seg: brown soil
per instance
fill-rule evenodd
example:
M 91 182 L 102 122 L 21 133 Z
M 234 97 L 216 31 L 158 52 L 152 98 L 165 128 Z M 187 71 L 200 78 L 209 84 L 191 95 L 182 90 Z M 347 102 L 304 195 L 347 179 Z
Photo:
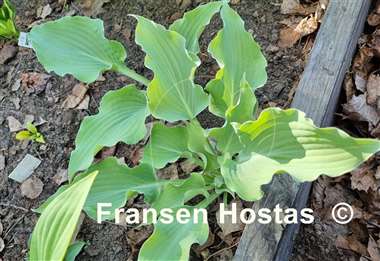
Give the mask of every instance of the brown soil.
M 22 260 L 27 257 L 28 239 L 39 216 L 31 211 L 55 192 L 58 187 L 52 180 L 58 169 L 67 167 L 69 155 L 72 150 L 76 133 L 84 116 L 96 113 L 100 99 L 109 90 L 119 88 L 133 81 L 111 72 L 105 74 L 105 81 L 92 83 L 89 93 L 91 97 L 89 110 L 65 110 L 61 108 L 62 103 L 77 81 L 69 76 L 62 78 L 53 76 L 48 87 L 40 94 L 27 94 L 21 89 L 11 92 L 11 87 L 23 72 L 44 72 L 31 49 L 19 48 L 16 57 L 6 64 L 0 67 L 0 151 L 6 158 L 5 170 L 0 170 L 0 220 L 4 227 L 3 237 L 5 242 L 5 248 L 0 254 L 0 260 Z M 268 70 L 269 80 L 265 87 L 256 92 L 262 106 L 288 106 L 289 94 L 303 70 L 302 44 L 289 49 L 283 50 L 276 47 L 281 20 L 285 18 L 279 11 L 280 0 L 242 0 L 234 6 L 246 22 L 246 28 L 250 30 L 262 47 L 269 64 Z M 131 0 L 127 1 L 112 1 L 104 6 L 105 12 L 97 16 L 104 20 L 107 36 L 124 43 L 128 51 L 128 65 L 149 78 L 152 73 L 143 67 L 143 54 L 133 41 L 134 20 L 126 15 L 130 13 L 142 15 L 164 25 L 170 24 L 175 16 L 181 15 L 184 11 L 180 9 L 175 0 Z M 88 243 L 77 260 L 127 260 L 131 254 L 130 239 L 126 233 L 128 229 L 107 223 L 99 225 L 86 217 L 78 237 Z M 35 170 L 34 175 L 42 180 L 44 184 L 43 193 L 35 200 L 30 200 L 21 196 L 20 185 L 7 177 L 28 152 L 42 160 L 42 164 Z M 29 31 L 28 26 L 37 20 L 36 13 L 38 8 L 49 3 L 54 11 L 47 19 L 55 19 L 65 15 L 68 11 L 75 10 L 78 15 L 82 12 L 75 4 L 71 4 L 63 11 L 56 1 L 40 0 L 27 1 L 13 0 L 17 13 L 17 23 L 21 31 Z M 10 133 L 6 119 L 10 115 L 22 122 L 28 113 L 36 118 L 40 117 L 47 122 L 39 127 L 47 141 L 46 145 L 16 142 L 14 133 Z M 210 57 L 202 55 L 203 64 L 197 73 L 197 82 L 203 84 L 213 77 L 216 68 L 215 63 Z M 202 50 L 206 53 L 207 44 L 221 26 L 219 19 L 214 19 L 201 38 Z M 200 117 L 202 124 L 209 127 L 221 124 L 220 120 L 205 112 Z M 123 146 L 121 154 L 127 159 L 131 157 L 133 148 Z M 210 252 L 214 252 L 223 247 L 223 243 L 218 246 L 210 246 Z M 14 100 L 20 98 L 20 109 L 16 108 Z M 214 260 L 223 260 L 222 256 L 215 255 Z M 197 0 L 188 9 L 196 6 L 196 2 L 208 2 Z M 211 228 L 218 229 L 212 223 Z M 133 32 L 129 38 L 128 32 Z

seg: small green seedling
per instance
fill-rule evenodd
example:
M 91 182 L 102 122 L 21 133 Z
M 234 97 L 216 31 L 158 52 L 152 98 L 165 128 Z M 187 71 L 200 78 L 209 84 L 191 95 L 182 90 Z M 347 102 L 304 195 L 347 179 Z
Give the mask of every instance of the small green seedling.
M 38 131 L 35 125 L 32 124 L 34 123 L 28 122 L 26 128 L 26 130 L 23 130 L 17 133 L 16 135 L 16 139 L 21 141 L 24 140 L 29 140 L 34 141 L 40 143 L 45 143 L 45 140 L 42 134 L 39 132 Z
M 19 35 L 19 32 L 16 27 L 14 22 L 15 18 L 15 10 L 9 1 L 10 0 L 3 0 L 3 4 L 0 9 L 0 38 L 13 39 L 17 39 Z
M 258 45 L 244 26 L 244 22 L 225 0 L 202 5 L 190 11 L 167 28 L 141 16 L 133 16 L 137 21 L 135 40 L 146 54 L 145 66 L 154 72 L 153 80 L 149 80 L 124 65 L 127 53 L 122 43 L 105 38 L 102 20 L 78 16 L 66 17 L 34 27 L 28 35 L 39 60 L 47 71 L 52 71 L 61 76 L 69 74 L 84 82 L 89 83 L 96 81 L 102 72 L 110 70 L 127 76 L 146 87 L 146 91 L 133 84 L 107 93 L 102 99 L 98 114 L 83 119 L 75 141 L 75 150 L 71 153 L 68 172 L 71 183 L 62 187 L 39 209 L 42 214 L 32 235 L 29 260 L 63 260 L 74 234 L 81 208 L 96 221 L 98 203 L 111 203 L 110 212 L 124 206 L 129 198 L 137 194 L 142 194 L 146 203 L 156 210 L 186 208 L 192 217 L 190 222 L 183 224 L 176 222 L 166 223 L 160 218 L 154 225 L 154 232 L 143 244 L 139 253 L 139 260 L 188 260 L 191 246 L 195 243 L 204 244 L 209 236 L 209 227 L 207 223 L 194 221 L 194 208 L 199 207 L 206 208 L 222 194 L 228 193 L 248 201 L 258 201 L 263 195 L 261 187 L 270 182 L 273 176 L 287 173 L 299 182 L 316 180 L 321 174 L 335 177 L 351 171 L 380 149 L 379 140 L 354 138 L 337 128 L 318 128 L 301 112 L 295 109 L 266 108 L 259 115 L 254 91 L 265 84 L 267 78 L 266 69 L 267 63 Z M 219 70 L 214 79 L 210 80 L 204 88 L 194 82 L 195 73 L 201 62 L 198 56 L 200 51 L 198 40 L 204 28 L 218 12 L 224 25 L 208 46 L 208 53 L 218 62 Z M 143 140 L 147 133 L 146 122 L 148 118 L 155 120 L 140 164 L 132 168 L 111 157 L 94 164 L 94 157 L 102 148 L 112 146 L 120 142 L 135 144 Z M 155 172 L 185 157 L 198 165 L 197 170 L 183 179 L 170 180 L 158 178 Z M 225 121 L 222 127 L 203 129 L 196 116 L 206 109 Z M 116 215 L 112 214 L 101 219 L 113 219 Z M 98 172 L 96 178 L 92 173 Z

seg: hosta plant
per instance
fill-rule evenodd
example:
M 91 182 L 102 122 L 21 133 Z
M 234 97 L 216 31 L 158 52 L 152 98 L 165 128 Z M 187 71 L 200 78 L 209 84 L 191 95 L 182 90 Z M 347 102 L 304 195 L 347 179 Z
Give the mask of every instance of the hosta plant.
M 64 186 L 39 209 L 42 215 L 32 236 L 30 255 L 30 260 L 64 259 L 73 236 L 81 208 L 92 218 L 97 219 L 97 203 L 112 203 L 112 209 L 123 207 L 128 199 L 137 194 L 142 194 L 147 204 L 156 209 L 185 207 L 191 211 L 196 207 L 205 208 L 224 192 L 249 201 L 259 200 L 263 194 L 261 186 L 270 182 L 274 174 L 287 173 L 298 181 L 312 181 L 322 174 L 335 177 L 352 170 L 380 149 L 380 144 L 378 140 L 352 138 L 344 132 L 335 128 L 318 128 L 301 112 L 295 109 L 266 108 L 259 115 L 254 91 L 266 83 L 266 61 L 258 45 L 247 31 L 241 18 L 225 1 L 204 4 L 187 13 L 167 28 L 141 16 L 133 15 L 137 22 L 135 40 L 145 53 L 145 66 L 154 72 L 153 80 L 147 79 L 125 65 L 127 53 L 122 43 L 105 38 L 102 20 L 78 16 L 68 17 L 35 26 L 28 35 L 39 60 L 47 71 L 52 71 L 61 76 L 69 74 L 86 83 L 93 83 L 103 71 L 113 71 L 127 76 L 136 81 L 140 89 L 134 84 L 109 92 L 102 98 L 98 114 L 85 118 L 81 124 L 69 162 L 69 184 Z M 191 245 L 195 243 L 204 244 L 208 238 L 208 224 L 192 222 L 185 224 L 174 223 L 166 224 L 159 219 L 154 226 L 154 232 L 141 247 L 138 260 L 188 260 Z M 223 28 L 217 33 L 208 46 L 208 52 L 220 66 L 216 76 L 203 87 L 194 82 L 195 73 L 201 62 L 198 56 L 200 49 L 198 40 L 204 28 L 218 12 L 223 22 Z M 147 134 L 147 118 L 154 123 L 141 160 L 137 166 L 129 167 L 111 156 L 93 165 L 94 157 L 102 148 L 112 146 L 118 143 L 135 144 L 144 139 Z M 156 171 L 185 158 L 198 165 L 197 171 L 182 179 L 174 180 L 161 179 L 156 176 Z M 225 120 L 223 127 L 204 129 L 197 120 L 197 115 L 206 109 Z M 114 215 L 109 215 L 106 219 L 113 219 Z
M 2 6 L 0 8 L 0 38 L 13 39 L 17 38 L 19 34 L 19 32 L 16 27 L 14 22 L 15 18 L 15 11 L 9 0 L 3 0 Z

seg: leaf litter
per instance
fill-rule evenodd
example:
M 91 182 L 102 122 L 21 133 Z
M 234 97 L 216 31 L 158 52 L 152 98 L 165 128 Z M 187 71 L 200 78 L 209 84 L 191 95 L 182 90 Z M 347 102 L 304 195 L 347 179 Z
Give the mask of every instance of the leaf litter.
M 335 231 L 332 235 L 324 235 L 323 239 L 334 240 L 336 248 L 345 250 L 344 257 L 351 260 L 369 260 L 376 261 L 380 260 L 380 159 L 380 155 L 376 155 L 355 170 L 343 177 L 332 179 L 324 177 L 314 183 L 311 199 L 311 205 L 321 220 L 321 229 L 314 228 L 313 233 L 320 232 L 326 234 L 326 230 Z M 342 110 L 339 114 L 338 125 L 351 134 L 358 136 L 380 138 L 380 65 L 377 61 L 380 57 L 380 1 L 377 1 L 376 5 L 369 15 L 367 20 L 368 24 L 364 34 L 360 37 L 358 49 L 354 57 L 351 69 L 346 75 L 343 85 L 343 98 Z M 340 202 L 350 203 L 354 211 L 354 220 L 345 225 L 338 225 L 328 218 L 332 214 L 326 209 Z

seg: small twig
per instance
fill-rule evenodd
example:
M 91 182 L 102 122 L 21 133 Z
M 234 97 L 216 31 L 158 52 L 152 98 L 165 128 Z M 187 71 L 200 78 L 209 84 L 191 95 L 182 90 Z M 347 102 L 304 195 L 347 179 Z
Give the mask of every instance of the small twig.
M 19 224 L 22 219 L 27 215 L 25 214 L 23 214 L 20 218 L 15 221 L 17 222 L 15 222 L 9 227 L 4 236 L 4 240 L 7 236 L 12 230 L 15 226 Z
M 5 207 L 9 207 L 24 211 L 25 212 L 29 212 L 31 211 L 27 209 L 13 204 L 5 203 L 0 203 L 0 206 Z
M 240 241 L 239 239 L 237 242 L 230 246 L 219 250 L 215 252 L 208 257 L 207 257 L 206 261 L 207 261 L 211 258 L 217 255 L 225 250 L 231 249 L 232 248 L 236 246 L 237 246 Z

